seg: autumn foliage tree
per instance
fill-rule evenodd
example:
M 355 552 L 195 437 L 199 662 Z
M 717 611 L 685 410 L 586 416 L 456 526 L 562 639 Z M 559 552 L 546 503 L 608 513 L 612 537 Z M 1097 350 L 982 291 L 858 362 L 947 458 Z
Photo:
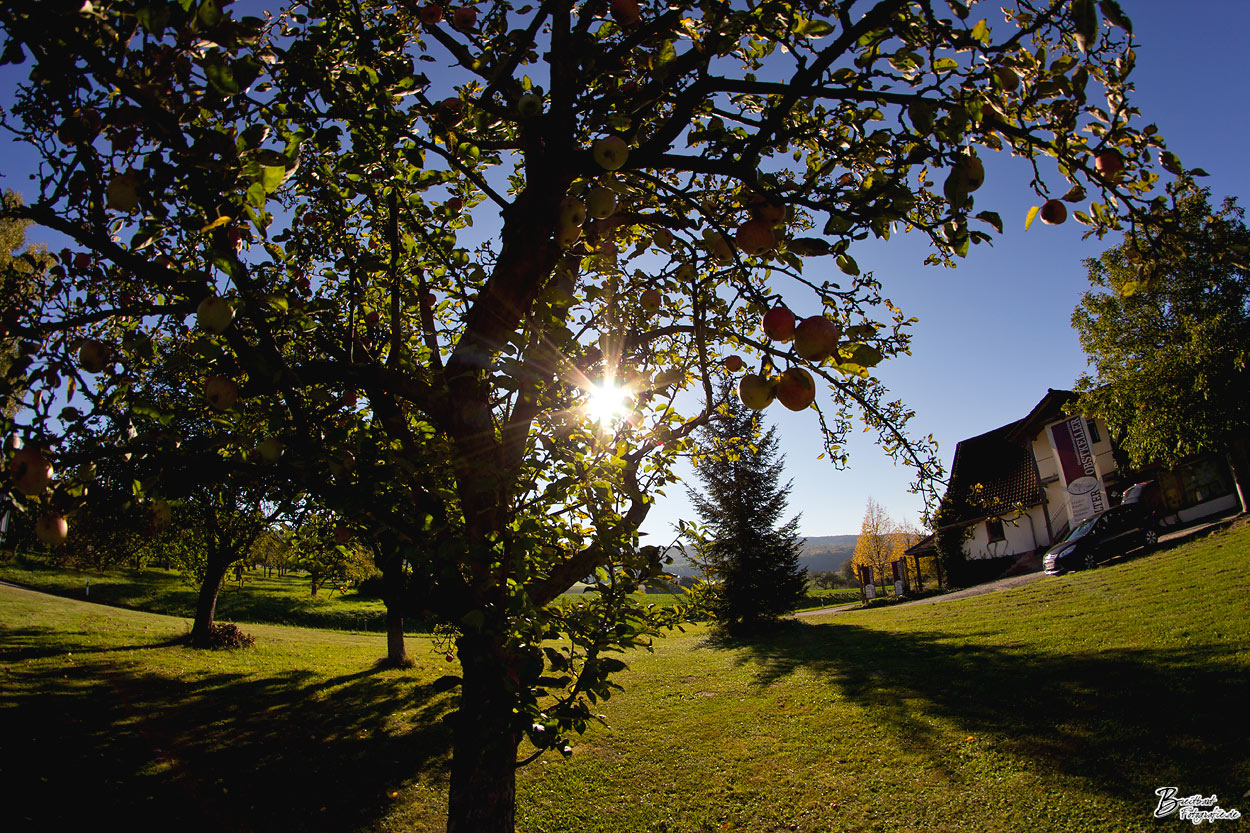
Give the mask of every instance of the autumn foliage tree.
M 6 376 L 32 380 L 14 427 L 33 450 L 12 465 L 11 492 L 54 533 L 76 504 L 74 469 L 86 459 L 142 445 L 165 459 L 212 454 L 218 480 L 262 471 L 319 500 L 346 521 L 394 540 L 415 568 L 411 602 L 457 633 L 461 699 L 453 733 L 448 830 L 488 833 L 513 829 L 516 765 L 549 749 L 565 751 L 612 692 L 619 651 L 650 644 L 665 615 L 632 604 L 628 592 L 659 569 L 657 550 L 639 546 L 637 528 L 705 415 L 681 392 L 751 368 L 742 390 L 756 403 L 808 407 L 820 382 L 820 439 L 834 464 L 843 464 L 852 417 L 863 418 L 893 454 L 917 467 L 922 485 L 937 470 L 932 448 L 903 433 L 909 412 L 875 381 L 874 366 L 909 348 L 907 320 L 853 256 L 857 241 L 911 231 L 931 241 L 934 262 L 961 257 L 1002 229 L 1003 218 L 979 201 L 984 154 L 1003 150 L 1033 165 L 1041 219 L 1059 222 L 1064 199 L 1088 207 L 1072 215 L 1099 234 L 1131 223 L 1148 239 L 1159 232 L 1151 159 L 1182 169 L 1129 103 L 1134 55 L 1130 24 L 1113 0 L 1025 0 L 981 11 L 954 0 L 728 3 L 487 2 L 458 9 L 356 0 L 311 0 L 263 17 L 235 16 L 223 0 L 101 0 L 83 5 L 11 0 L 0 6 L 4 61 L 29 68 L 2 125 L 41 156 L 25 206 L 5 206 L 6 215 L 68 237 L 44 294 L 8 314 L 19 351 Z M 157 361 L 181 381 L 199 418 L 174 431 L 168 406 L 144 396 L 133 369 Z M 571 607 L 552 604 L 567 587 L 594 575 L 602 591 Z M 793 343 L 785 319 L 795 312 L 807 327 Z M 140 483 L 146 500 L 164 488 L 157 477 Z M 45 461 L 61 476 L 45 483 Z
M 875 581 L 879 585 L 892 583 L 890 576 L 891 564 L 901 557 L 906 546 L 906 538 L 898 522 L 891 518 L 885 507 L 870 497 L 867 502 L 864 516 L 852 559 L 857 566 L 868 566 L 873 568 Z

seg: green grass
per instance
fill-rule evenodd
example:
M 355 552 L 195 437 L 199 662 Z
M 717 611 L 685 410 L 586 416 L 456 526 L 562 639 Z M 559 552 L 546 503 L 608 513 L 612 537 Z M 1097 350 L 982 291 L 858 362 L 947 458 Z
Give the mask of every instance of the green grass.
M 309 579 L 303 575 L 274 576 L 267 578 L 259 570 L 244 573 L 243 585 L 228 577 L 219 596 L 215 617 L 221 622 L 262 623 L 345 630 L 380 631 L 385 630 L 385 607 L 380 599 L 358 596 L 349 591 L 346 595 L 321 588 L 317 597 L 311 597 Z M 91 602 L 178 616 L 193 616 L 198 590 L 180 572 L 151 567 L 141 570 L 116 567 L 100 571 L 60 567 L 35 559 L 23 559 L 0 563 L 0 579 L 71 598 L 83 599 L 89 579 Z M 408 623 L 419 630 L 421 623 Z
M 526 833 L 678 831 L 1155 831 L 1181 828 L 1177 819 L 1151 819 L 1157 786 L 1219 795 L 1221 806 L 1250 812 L 1250 711 L 1250 526 L 1088 572 L 967 599 L 807 618 L 770 637 L 724 644 L 697 626 L 658 643 L 655 653 L 635 653 L 620 680 L 627 690 L 599 706 L 608 724 L 581 737 L 571 760 L 544 759 L 520 772 L 518 828 Z M 120 818 L 137 830 L 434 831 L 443 825 L 448 738 L 441 718 L 455 701 L 436 682 L 449 668 L 424 637 L 410 640 L 419 666 L 405 673 L 375 669 L 384 648 L 381 636 L 254 626 L 258 646 L 247 651 L 198 653 L 172 643 L 186 627 L 178 620 L 0 588 L 0 782 L 7 786 L 6 829 L 67 829 L 102 818 Z

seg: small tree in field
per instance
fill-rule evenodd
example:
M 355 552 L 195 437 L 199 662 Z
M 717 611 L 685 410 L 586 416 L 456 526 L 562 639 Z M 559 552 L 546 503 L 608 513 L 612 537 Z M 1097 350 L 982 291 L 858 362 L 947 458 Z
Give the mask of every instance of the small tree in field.
M 1093 370 L 1079 378 L 1077 408 L 1120 431 L 1119 445 L 1135 467 L 1154 462 L 1173 465 L 1186 456 L 1215 451 L 1229 456 L 1240 506 L 1245 512 L 1247 475 L 1230 451 L 1233 442 L 1250 434 L 1250 414 L 1245 403 L 1250 384 L 1250 232 L 1244 224 L 1244 211 L 1230 198 L 1215 211 L 1210 204 L 1210 191 L 1189 185 L 1173 190 L 1179 207 L 1177 223 L 1188 233 L 1173 248 L 1151 251 L 1137 235 L 1128 234 L 1123 242 L 1086 263 L 1092 289 L 1084 295 L 1072 318 Z
M 353 525 L 394 541 L 414 568 L 409 602 L 455 633 L 461 693 L 452 729 L 448 830 L 496 833 L 513 829 L 517 761 L 570 746 L 612 692 L 619 651 L 648 646 L 669 615 L 631 602 L 630 591 L 659 570 L 658 550 L 639 546 L 639 527 L 699 425 L 718 379 L 731 375 L 754 406 L 818 407 L 824 451 L 840 466 L 853 418 L 863 418 L 893 454 L 916 467 L 922 489 L 938 471 L 932 445 L 907 438 L 908 410 L 874 378 L 878 363 L 909 349 L 908 320 L 855 258 L 857 241 L 913 230 L 932 243 L 931 263 L 951 263 L 1001 231 L 1003 219 L 981 200 L 982 154 L 1006 150 L 1031 167 L 1042 220 L 1061 221 L 1064 198 L 1090 207 L 1073 215 L 1099 234 L 1131 224 L 1154 237 L 1165 212 L 1151 202 L 1162 140 L 1131 107 L 1132 28 L 1113 0 L 1023 0 L 975 12 L 958 0 L 842 0 L 836 3 L 485 2 L 454 11 L 371 0 L 310 0 L 255 18 L 218 2 L 99 0 L 89 4 L 8 0 L 0 5 L 4 60 L 30 68 L 1 124 L 40 156 L 26 204 L 3 212 L 68 238 L 41 296 L 23 299 L 10 321 L 16 348 L 0 396 L 32 383 L 2 433 L 18 428 L 31 452 L 10 459 L 10 492 L 55 544 L 82 495 L 76 475 L 47 480 L 91 458 L 147 451 L 160 466 L 193 457 L 217 484 L 264 475 L 288 499 L 305 492 Z M 574 583 L 593 574 L 602 590 L 571 608 L 555 602 Z M 157 372 L 183 396 L 151 396 L 145 379 Z M 137 479 L 142 498 L 171 487 L 156 475 Z M 806 319 L 792 341 L 788 318 Z
M 777 454 L 776 428 L 763 429 L 761 416 L 738 403 L 727 385 L 721 385 L 721 412 L 701 430 L 703 451 L 695 460 L 695 469 L 704 491 L 687 490 L 712 539 L 705 551 L 712 579 L 719 582 L 713 609 L 717 621 L 731 633 L 750 633 L 768 625 L 797 607 L 806 590 L 806 571 L 797 566 L 802 542 L 797 532 L 798 516 L 783 521 L 791 483 L 780 483 L 785 459 Z

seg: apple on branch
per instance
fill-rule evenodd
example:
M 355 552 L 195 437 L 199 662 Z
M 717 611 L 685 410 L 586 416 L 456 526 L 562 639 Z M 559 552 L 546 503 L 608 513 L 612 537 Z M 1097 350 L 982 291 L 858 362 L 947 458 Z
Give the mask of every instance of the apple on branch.
M 87 373 L 99 373 L 108 368 L 111 352 L 107 346 L 96 340 L 88 338 L 83 340 L 79 348 L 78 355 L 79 364 Z
M 791 367 L 782 373 L 776 384 L 776 397 L 787 408 L 793 411 L 800 411 L 805 409 L 813 403 L 815 396 L 815 386 L 813 378 L 808 371 L 800 367 Z
M 749 256 L 756 256 L 772 249 L 776 246 L 777 242 L 772 223 L 762 219 L 752 219 L 739 226 L 736 232 L 735 239 L 739 249 Z
M 601 220 L 609 217 L 615 212 L 617 201 L 615 193 L 611 190 L 602 186 L 596 186 L 587 193 L 585 204 L 587 214 L 592 218 Z
M 206 399 L 213 408 L 224 411 L 229 409 L 237 403 L 239 395 L 238 385 L 234 381 L 224 376 L 216 375 L 209 377 L 206 381 L 204 391 Z
M 209 296 L 201 301 L 197 307 L 196 314 L 197 325 L 201 328 L 210 332 L 218 334 L 222 333 L 232 323 L 235 313 L 233 307 L 227 299 L 216 296 Z
M 794 314 L 787 308 L 779 305 L 771 309 L 762 316 L 761 323 L 765 335 L 772 340 L 784 343 L 793 339 L 796 327 L 796 320 Z
M 1057 199 L 1049 199 L 1042 207 L 1040 211 L 1040 217 L 1045 224 L 1052 225 L 1062 224 L 1067 219 L 1067 210 L 1063 202 Z
M 517 99 L 517 112 L 523 118 L 532 118 L 542 114 L 543 110 L 543 101 L 541 97 L 533 92 L 526 92 Z
M 640 304 L 643 309 L 649 313 L 653 313 L 659 310 L 663 301 L 663 296 L 661 292 L 654 288 L 648 288 L 641 293 L 640 298 Z
M 628 159 L 629 151 L 628 145 L 621 137 L 613 135 L 598 139 L 592 147 L 592 155 L 597 165 L 606 170 L 613 171 L 621 169 Z
M 37 448 L 23 448 L 16 451 L 9 460 L 8 471 L 11 479 L 17 489 L 24 495 L 31 496 L 43 493 L 51 483 L 53 475 L 52 465 Z
M 839 327 L 831 320 L 822 315 L 807 318 L 798 324 L 794 331 L 794 349 L 799 356 L 810 361 L 822 361 L 828 358 L 835 352 L 841 333 Z
M 738 391 L 741 402 L 747 407 L 753 410 L 763 410 L 776 398 L 777 392 L 774 382 L 758 374 L 745 374 L 739 381 Z
M 68 527 L 67 520 L 64 515 L 53 512 L 43 513 L 37 520 L 35 527 L 36 538 L 42 543 L 51 547 L 61 546 L 66 543 L 68 535 Z

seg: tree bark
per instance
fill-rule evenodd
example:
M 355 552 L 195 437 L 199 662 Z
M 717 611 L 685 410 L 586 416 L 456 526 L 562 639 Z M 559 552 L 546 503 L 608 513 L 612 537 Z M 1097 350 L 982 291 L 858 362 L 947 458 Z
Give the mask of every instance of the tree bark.
M 383 600 L 386 607 L 387 653 L 387 664 L 393 667 L 408 667 L 413 663 L 407 654 L 404 633 L 403 601 L 404 597 L 404 580 L 402 559 L 397 552 L 392 556 L 388 555 L 383 561 L 381 566 L 383 575 Z
M 210 637 L 215 615 L 215 608 L 220 590 L 229 567 L 230 562 L 222 557 L 214 558 L 210 554 L 198 596 L 195 617 L 191 634 L 191 646 L 195 648 L 210 648 Z
M 467 635 L 460 640 L 459 652 L 463 673 L 460 703 L 454 721 L 447 833 L 513 833 L 515 824 L 515 761 L 519 737 L 510 725 L 516 698 L 510 687 L 497 650 L 484 637 Z

